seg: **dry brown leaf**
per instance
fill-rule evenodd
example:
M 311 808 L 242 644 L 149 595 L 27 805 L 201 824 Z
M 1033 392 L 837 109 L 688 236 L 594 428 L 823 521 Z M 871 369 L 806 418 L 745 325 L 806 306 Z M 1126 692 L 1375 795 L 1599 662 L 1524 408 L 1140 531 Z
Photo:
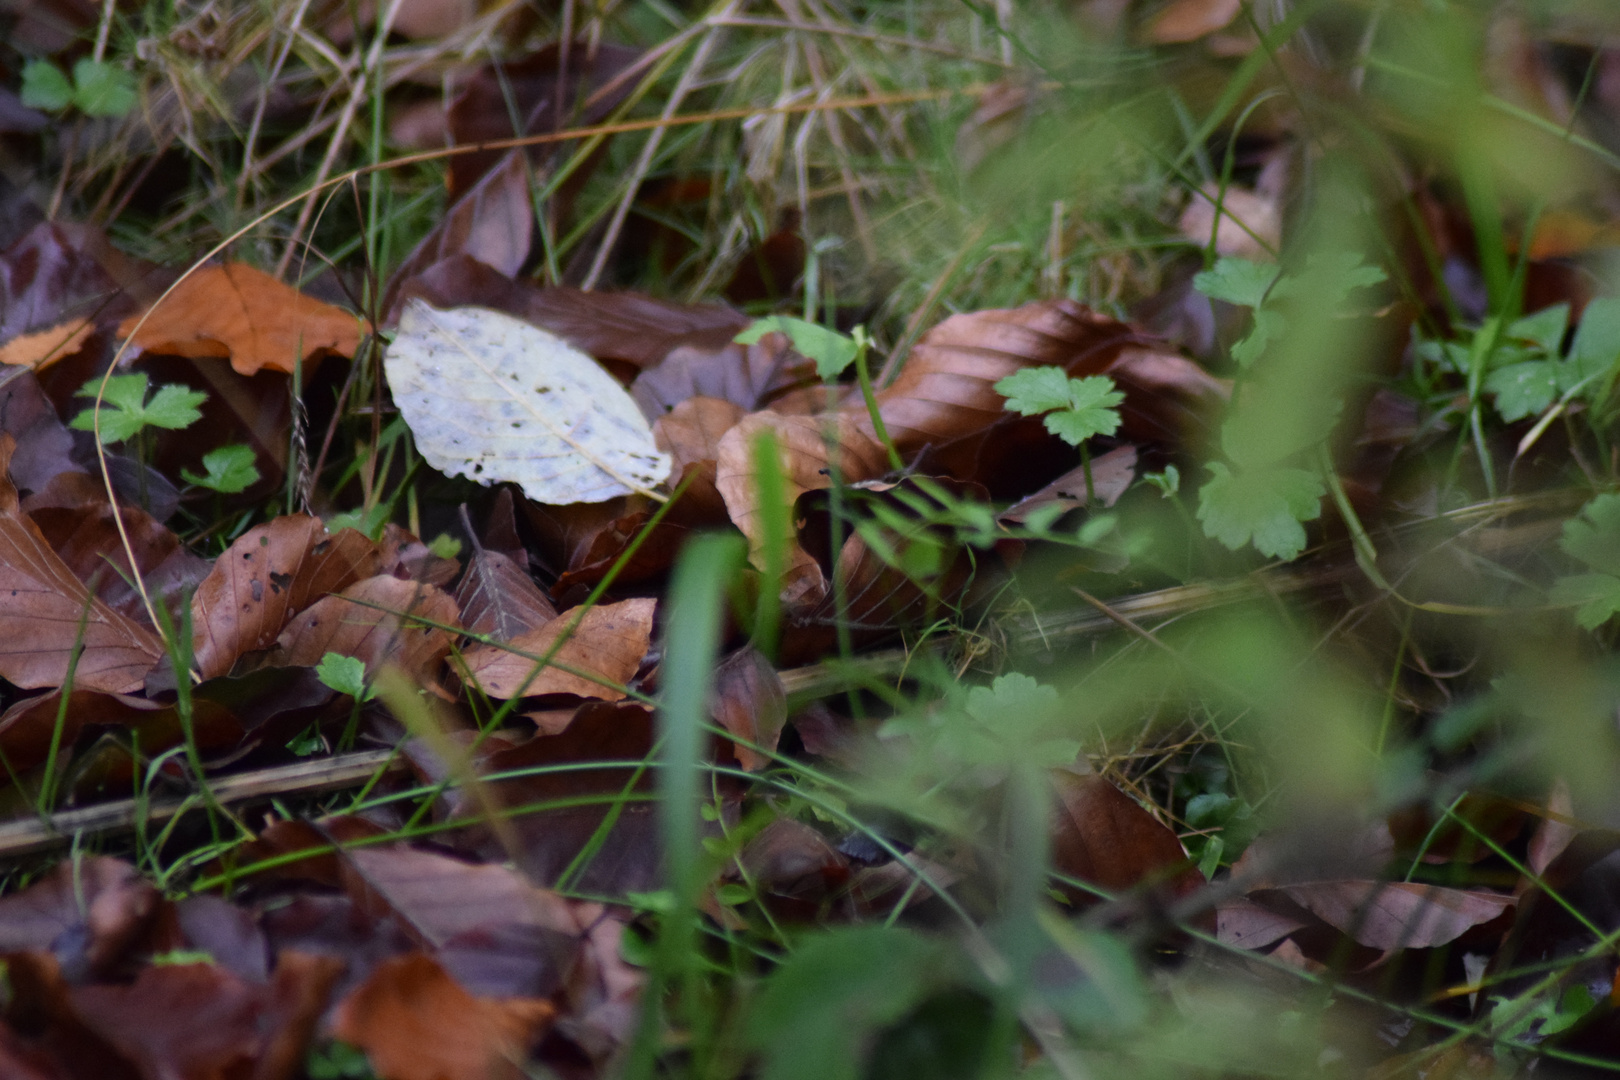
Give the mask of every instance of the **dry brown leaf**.
M 1518 903 L 1512 895 L 1456 889 L 1418 883 L 1348 880 L 1307 883 L 1280 887 L 1280 893 L 1362 945 L 1388 952 L 1408 948 L 1431 948 L 1449 943 L 1470 929 L 1498 917 Z M 1264 890 L 1250 895 L 1253 899 L 1264 900 Z
M 317 666 L 328 651 L 363 660 L 371 676 L 384 664 L 398 665 L 419 684 L 434 679 L 439 664 L 451 649 L 453 633 L 415 620 L 419 619 L 455 626 L 458 616 L 456 601 L 435 586 L 380 574 L 353 584 L 340 593 L 324 596 L 292 619 L 281 633 L 268 663 L 286 666 Z
M 331 1020 L 334 1035 L 363 1049 L 381 1080 L 516 1080 L 524 1074 L 519 1067 L 530 1044 L 556 1012 L 550 1002 L 528 999 L 496 1001 L 472 997 L 433 958 L 417 952 L 381 962 L 365 982 L 340 1002 Z
M 1015 309 L 993 309 L 951 316 L 927 332 L 909 355 L 896 381 L 876 394 L 886 429 L 901 454 L 907 457 L 926 446 L 941 447 L 971 435 L 1009 417 L 1003 407 L 1005 398 L 993 389 L 995 382 L 1025 367 L 1056 365 L 1076 376 L 1103 373 L 1124 348 L 1150 341 L 1135 329 L 1069 300 L 1032 303 Z M 849 403 L 844 408 L 869 435 L 873 430 L 863 404 Z
M 1242 0 L 1174 0 L 1160 11 L 1148 26 L 1146 34 L 1148 40 L 1158 44 L 1184 43 L 1193 41 L 1227 27 L 1237 16 L 1242 9 Z
M 0 601 L 0 676 L 25 689 L 62 686 L 72 663 L 77 688 L 118 693 L 136 691 L 164 651 L 155 635 L 94 597 L 51 547 L 36 525 L 19 513 L 18 494 L 4 474 L 15 444 L 11 435 L 0 433 Z M 83 648 L 73 665 L 75 646 Z
M 563 665 L 599 676 L 613 683 L 624 684 L 635 674 L 650 644 L 656 600 L 649 598 L 636 598 L 612 604 L 595 606 L 580 615 L 575 609 L 561 614 L 555 620 L 510 642 L 510 648 L 537 657 L 549 654 L 558 638 L 571 627 L 575 628 L 553 658 L 554 663 L 530 678 L 537 662 L 500 646 L 483 646 L 467 651 L 463 656 L 469 674 L 486 694 L 496 698 L 566 693 L 616 702 L 625 694 L 555 665 Z
M 205 679 L 226 673 L 243 653 L 272 646 L 291 617 L 325 594 L 338 591 L 379 571 L 381 558 L 377 545 L 350 528 L 329 537 L 321 520 L 305 515 L 288 515 L 249 530 L 221 555 L 193 597 L 194 663 Z
M 509 642 L 527 632 L 538 629 L 557 617 L 556 609 L 525 569 L 505 553 L 480 546 L 474 536 L 475 550 L 456 592 L 456 601 L 461 611 L 462 626 L 471 633 L 492 637 L 498 641 Z
M 1187 866 L 1187 856 L 1176 834 L 1107 780 L 1094 774 L 1078 775 L 1061 769 L 1050 773 L 1060 801 L 1052 837 L 1053 866 L 1057 871 L 1113 892 L 1130 889 L 1144 882 L 1169 882 L 1176 893 L 1183 894 L 1201 886 L 1203 879 L 1196 869 Z M 1085 893 L 1065 888 L 1077 901 L 1086 898 Z
M 457 256 L 464 256 L 509 277 L 517 273 L 528 256 L 533 228 L 533 214 L 529 184 L 529 167 L 521 150 L 512 150 L 450 206 L 440 221 L 407 256 L 396 271 L 385 303 L 386 324 L 393 325 L 404 309 L 404 286 L 434 265 Z
M 673 350 L 684 346 L 706 354 L 723 351 L 750 321 L 748 316 L 732 308 L 716 304 L 684 304 L 635 292 L 586 291 L 565 287 L 538 289 L 529 297 L 522 315 L 601 361 L 617 361 L 644 369 L 660 365 Z
M 779 406 L 784 397 L 805 391 L 818 396 L 817 407 L 826 407 L 827 393 L 815 373 L 814 364 L 791 348 L 786 336 L 772 332 L 748 347 L 728 341 L 718 344 L 691 344 L 682 342 L 668 351 L 656 365 L 643 371 L 631 385 L 631 393 L 646 415 L 655 419 L 688 398 L 704 396 L 731 401 L 749 412 L 769 407 L 776 411 L 792 411 Z
M 1135 446 L 1122 446 L 1091 459 L 1089 473 L 1091 488 L 1087 488 L 1087 468 L 1083 465 L 1071 470 L 997 515 L 999 521 L 1021 524 L 1036 510 L 1052 506 L 1060 507 L 1065 512 L 1087 506 L 1094 498 L 1107 508 L 1113 506 L 1134 481 L 1138 455 Z
M 889 466 L 883 447 L 850 414 L 838 413 L 823 417 L 784 416 L 768 411 L 745 415 L 720 441 L 715 485 L 723 497 L 731 519 L 750 541 L 751 557 L 757 566 L 762 563 L 759 553 L 763 540 L 754 444 L 759 432 L 770 431 L 775 435 L 787 508 L 803 493 L 831 486 L 830 471 L 835 464 L 845 484 L 881 476 Z M 814 589 L 821 575 L 812 558 L 795 543 L 787 553 L 785 599 L 796 598 L 807 588 Z
M 768 753 L 775 750 L 786 719 L 786 694 L 776 670 L 762 654 L 751 646 L 744 646 L 719 665 L 715 675 L 713 714 L 719 725 L 750 745 L 739 742 L 733 743 L 733 752 L 744 769 L 752 771 L 766 768 L 774 760 Z
M 103 856 L 94 856 L 60 864 L 22 891 L 0 899 L 0 952 L 11 953 L 32 950 L 53 950 L 67 977 L 75 981 L 106 972 L 118 962 L 149 921 L 160 903 L 160 895 L 129 863 Z
M 0 365 L 23 366 L 35 370 L 42 370 L 58 360 L 78 352 L 95 328 L 89 317 L 80 317 L 31 333 L 20 335 L 0 346 Z
M 398 846 L 356 848 L 345 852 L 345 885 L 362 909 L 374 914 L 391 913 L 424 944 L 438 949 L 478 928 L 523 925 L 575 938 L 583 930 L 569 901 L 553 892 L 533 886 L 514 870 L 500 865 L 475 865 L 434 853 Z
M 227 1077 L 291 1077 L 293 1067 L 302 1065 L 308 1037 L 325 1004 L 326 995 L 341 965 L 332 959 L 310 957 L 277 971 L 273 989 L 249 982 L 221 966 L 209 963 L 154 965 L 143 968 L 132 985 L 96 985 L 70 990 L 73 1007 L 85 1025 L 139 1066 L 143 1076 L 198 1080 L 223 1080 Z
M 97 597 L 118 613 L 150 627 L 150 620 L 139 592 L 135 589 L 127 555 L 109 503 L 99 500 L 75 507 L 48 507 L 34 510 L 29 514 L 42 534 L 77 577 L 89 583 L 94 576 Z M 119 509 L 124 531 L 135 554 L 139 575 L 153 601 L 177 617 L 179 603 L 197 587 L 211 569 L 211 563 L 185 549 L 173 532 L 138 507 L 125 505 Z
M 365 328 L 357 316 L 309 297 L 244 263 L 205 267 L 188 277 L 151 311 L 144 324 L 134 315 L 118 326 L 119 337 L 133 336 L 133 345 L 146 352 L 195 358 L 229 358 L 236 373 L 250 376 L 264 369 L 289 373 L 326 351 L 352 358 Z
M 1220 189 L 1209 185 L 1192 198 L 1179 220 L 1178 228 L 1184 238 L 1201 247 L 1209 247 L 1212 237 L 1217 255 L 1238 257 L 1258 261 L 1273 259 L 1281 247 L 1282 215 L 1276 198 L 1233 185 Z M 1220 222 L 1216 224 L 1216 203 L 1220 206 Z
M 1252 950 L 1264 948 L 1307 926 L 1306 922 L 1286 914 L 1278 913 L 1244 898 L 1239 897 L 1219 904 L 1216 914 L 1216 933 L 1221 943 Z
M 679 477 L 687 465 L 718 460 L 720 439 L 746 415 L 744 407 L 734 402 L 708 396 L 694 396 L 677 404 L 670 412 L 658 418 L 653 425 L 654 437 L 659 449 L 669 454 L 673 461 L 672 475 Z

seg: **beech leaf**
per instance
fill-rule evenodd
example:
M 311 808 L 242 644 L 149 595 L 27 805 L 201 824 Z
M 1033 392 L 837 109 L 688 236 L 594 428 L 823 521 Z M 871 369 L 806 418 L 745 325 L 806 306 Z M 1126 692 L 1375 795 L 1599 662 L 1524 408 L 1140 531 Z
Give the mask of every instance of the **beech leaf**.
M 418 449 L 430 464 L 448 475 L 465 476 L 480 483 L 515 482 L 536 502 L 555 504 L 601 501 L 646 490 L 668 478 L 671 459 L 657 449 L 648 423 L 627 392 L 596 362 L 550 333 L 500 312 L 470 307 L 440 311 L 412 299 L 401 318 L 398 336 L 386 352 L 385 365 L 395 401 L 415 436 Z

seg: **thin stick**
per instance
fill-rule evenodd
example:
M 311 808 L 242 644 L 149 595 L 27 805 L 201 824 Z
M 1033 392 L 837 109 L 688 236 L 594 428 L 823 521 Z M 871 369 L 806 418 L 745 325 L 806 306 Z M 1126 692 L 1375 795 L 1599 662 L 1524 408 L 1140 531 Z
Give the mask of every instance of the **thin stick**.
M 361 784 L 379 770 L 402 771 L 406 764 L 391 750 L 368 750 L 213 779 L 210 786 L 217 804 L 242 804 L 290 795 L 313 795 Z M 0 824 L 0 860 L 69 845 L 75 837 L 125 831 L 133 828 L 138 821 L 159 822 L 173 818 L 199 805 L 195 796 L 155 804 L 133 798 L 55 813 L 44 820 L 33 818 Z

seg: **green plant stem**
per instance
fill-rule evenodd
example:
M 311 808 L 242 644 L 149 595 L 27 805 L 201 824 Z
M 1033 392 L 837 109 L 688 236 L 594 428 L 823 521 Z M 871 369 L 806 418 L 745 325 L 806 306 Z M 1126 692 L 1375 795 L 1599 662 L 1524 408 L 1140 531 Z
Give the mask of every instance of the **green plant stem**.
M 868 368 L 867 357 L 871 342 L 863 327 L 857 326 L 852 333 L 856 344 L 855 365 L 859 387 L 876 435 L 886 450 L 891 468 L 897 472 L 904 470 L 904 462 L 888 433 L 875 398 L 873 385 Z

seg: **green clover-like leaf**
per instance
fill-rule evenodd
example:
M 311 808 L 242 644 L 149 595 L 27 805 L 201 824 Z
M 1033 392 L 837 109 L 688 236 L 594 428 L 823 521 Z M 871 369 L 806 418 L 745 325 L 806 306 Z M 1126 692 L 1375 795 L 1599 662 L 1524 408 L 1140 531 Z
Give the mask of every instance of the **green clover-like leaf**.
M 751 344 L 758 342 L 767 332 L 779 332 L 788 337 L 794 349 L 816 363 L 818 376 L 824 380 L 836 379 L 855 360 L 858 350 L 856 342 L 850 337 L 814 323 L 788 316 L 778 315 L 757 319 L 733 339 L 736 343 Z
M 1504 335 L 1507 340 L 1528 342 L 1547 354 L 1557 355 L 1568 327 L 1571 306 L 1566 302 L 1542 310 L 1521 318 L 1510 325 Z
M 218 448 L 205 455 L 202 461 L 206 474 L 200 475 L 188 469 L 181 469 L 181 476 L 189 483 L 225 494 L 233 494 L 243 491 L 259 479 L 260 474 L 255 464 L 255 454 L 249 446 L 237 444 Z
M 1620 576 L 1620 494 L 1609 493 L 1597 496 L 1586 504 L 1578 515 L 1565 523 L 1560 544 L 1562 550 L 1598 572 Z
M 334 652 L 327 652 L 315 668 L 317 678 L 327 687 L 357 700 L 366 700 L 371 694 L 371 690 L 366 684 L 366 671 L 364 662 L 359 659 Z
M 1200 488 L 1197 517 L 1203 522 L 1204 533 L 1234 551 L 1250 542 L 1262 554 L 1286 560 L 1295 558 L 1304 547 L 1306 539 L 1301 522 L 1318 518 L 1325 489 L 1318 475 L 1301 469 L 1275 468 L 1247 470 L 1234 474 L 1224 463 L 1214 462 L 1207 466 L 1214 475 Z
M 100 437 L 103 444 L 127 440 L 149 426 L 180 430 L 201 418 L 198 407 L 207 397 L 206 393 L 170 383 L 159 388 L 150 401 L 145 400 L 149 380 L 144 372 L 113 376 L 107 380 L 103 401 L 100 419 Z M 78 430 L 95 430 L 95 411 L 94 407 L 80 412 L 69 425 Z M 92 379 L 76 392 L 76 396 L 95 398 L 101 385 L 101 379 Z
M 1563 576 L 1557 580 L 1550 591 L 1550 600 L 1554 605 L 1576 607 L 1575 620 L 1584 629 L 1596 629 L 1620 611 L 1620 578 L 1609 574 L 1592 573 Z
M 1493 370 L 1486 378 L 1485 389 L 1494 394 L 1497 411 L 1505 421 L 1512 422 L 1540 413 L 1549 407 L 1558 394 L 1562 364 L 1556 361 L 1537 360 L 1511 364 Z
M 73 101 L 85 115 L 96 117 L 120 117 L 126 115 L 136 103 L 137 97 L 134 75 L 122 67 L 103 61 L 82 58 L 75 63 Z
M 43 59 L 29 61 L 22 71 L 21 101 L 31 108 L 59 111 L 66 109 L 73 102 L 73 87 L 67 76 L 55 64 Z
M 1193 280 L 1194 289 L 1211 299 L 1252 308 L 1259 307 L 1279 276 L 1281 270 L 1274 264 L 1259 263 L 1232 257 L 1218 259 L 1213 269 L 1197 274 Z
M 1114 434 L 1120 423 L 1117 406 L 1124 401 L 1124 395 L 1116 390 L 1112 379 L 1106 376 L 1093 376 L 1077 379 L 1070 378 L 1060 367 L 1024 368 L 998 381 L 993 388 L 1007 398 L 1004 408 L 1027 416 L 1047 413 L 1044 423 L 1049 431 L 1073 445 L 1078 445 L 1096 434 Z

